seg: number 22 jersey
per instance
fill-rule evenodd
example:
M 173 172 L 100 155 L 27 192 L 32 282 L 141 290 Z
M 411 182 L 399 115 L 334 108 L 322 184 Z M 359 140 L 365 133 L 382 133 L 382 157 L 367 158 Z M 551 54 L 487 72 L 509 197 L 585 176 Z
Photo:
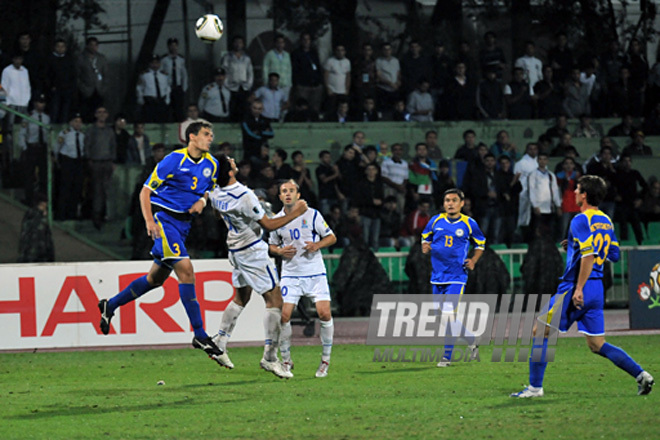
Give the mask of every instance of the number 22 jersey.
M 567 257 L 566 269 L 561 279 L 564 281 L 577 282 L 582 256 L 595 255 L 594 265 L 589 279 L 603 279 L 603 265 L 606 259 L 615 262 L 619 260 L 620 253 L 619 244 L 614 231 L 613 225 L 609 217 L 600 210 L 588 210 L 575 216 L 571 222 L 568 236 Z

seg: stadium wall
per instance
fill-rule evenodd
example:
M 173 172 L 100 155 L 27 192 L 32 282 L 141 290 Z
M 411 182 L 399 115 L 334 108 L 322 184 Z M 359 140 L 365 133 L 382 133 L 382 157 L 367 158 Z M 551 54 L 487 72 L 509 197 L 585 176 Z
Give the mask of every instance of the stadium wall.
M 193 334 L 184 309 L 179 300 L 178 285 L 175 277 L 170 277 L 164 285 L 118 310 L 113 318 L 111 333 L 105 337 L 98 328 L 100 316 L 97 306 L 99 299 L 112 297 L 136 278 L 146 274 L 152 263 L 148 261 L 122 262 L 0 265 L 0 326 L 3 330 L 3 336 L 0 340 L 0 350 L 102 347 L 144 345 L 190 344 Z M 235 294 L 231 281 L 231 266 L 228 260 L 195 260 L 196 291 L 207 330 L 213 334 L 220 323 L 223 312 Z M 232 337 L 232 342 L 263 341 L 263 325 L 264 302 L 255 295 L 244 311 Z

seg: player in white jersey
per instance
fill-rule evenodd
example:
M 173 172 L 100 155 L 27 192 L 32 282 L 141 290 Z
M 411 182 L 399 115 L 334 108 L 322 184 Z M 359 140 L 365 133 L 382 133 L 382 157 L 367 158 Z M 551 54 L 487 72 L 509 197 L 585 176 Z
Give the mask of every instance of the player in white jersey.
M 282 310 L 282 328 L 280 338 L 280 350 L 284 366 L 288 372 L 293 368 L 290 351 L 292 329 L 290 322 L 291 315 L 302 295 L 313 298 L 320 319 L 322 351 L 322 358 L 315 375 L 317 377 L 327 377 L 334 330 L 330 304 L 330 293 L 325 268 L 320 249 L 333 245 L 336 241 L 336 237 L 319 212 L 314 209 L 308 209 L 305 213 L 286 225 L 270 233 L 269 244 L 271 253 L 282 257 L 281 290 L 284 302 Z M 290 214 L 297 204 L 300 197 L 299 186 L 293 179 L 280 184 L 279 195 L 284 207 L 274 218 L 279 218 Z
M 282 378 L 294 377 L 279 361 L 277 355 L 277 344 L 280 336 L 282 297 L 278 283 L 277 270 L 268 255 L 268 246 L 261 238 L 261 226 L 268 231 L 275 230 L 287 224 L 308 210 L 306 202 L 301 200 L 296 203 L 290 213 L 276 219 L 267 217 L 263 209 L 253 191 L 236 180 L 238 170 L 234 160 L 220 154 L 217 186 L 210 197 L 213 207 L 223 219 L 228 229 L 227 243 L 229 250 L 229 260 L 233 267 L 232 284 L 236 288 L 237 294 L 224 312 L 219 332 L 213 339 L 216 344 L 223 347 L 223 365 L 234 368 L 226 353 L 226 344 L 234 329 L 238 318 L 251 296 L 253 290 L 264 298 L 266 305 L 266 313 L 264 318 L 265 336 L 264 355 L 260 363 L 261 367 Z

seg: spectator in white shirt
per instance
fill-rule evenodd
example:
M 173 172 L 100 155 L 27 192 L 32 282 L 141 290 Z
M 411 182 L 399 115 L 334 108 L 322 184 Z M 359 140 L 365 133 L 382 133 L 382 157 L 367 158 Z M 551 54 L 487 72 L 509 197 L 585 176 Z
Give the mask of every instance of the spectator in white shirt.
M 161 59 L 161 71 L 169 78 L 171 90 L 170 97 L 170 104 L 173 120 L 180 123 L 184 118 L 184 109 L 185 93 L 188 89 L 188 74 L 186 69 L 185 60 L 182 56 L 178 54 L 178 41 L 175 37 L 167 39 L 168 54 Z
M 214 81 L 204 87 L 198 101 L 198 108 L 201 113 L 203 118 L 211 122 L 227 122 L 230 120 L 231 104 L 231 93 L 225 84 L 226 72 L 223 68 L 214 69 Z
M 407 110 L 411 115 L 411 120 L 419 122 L 428 122 L 433 121 L 434 105 L 432 96 L 429 92 L 430 84 L 426 78 L 421 78 L 417 88 L 409 95 L 407 103 Z
M 153 122 L 160 123 L 167 122 L 168 107 L 170 103 L 170 85 L 168 77 L 160 71 L 161 65 L 160 58 L 154 54 L 150 59 L 149 69 L 145 72 L 141 74 L 136 88 L 137 96 L 137 103 L 142 106 L 142 119 L 148 122 Z
M 333 111 L 337 108 L 338 102 L 347 99 L 351 86 L 351 62 L 345 57 L 346 51 L 344 46 L 340 44 L 335 46 L 334 51 L 334 56 L 329 58 L 324 65 L 324 81 L 327 94 L 327 99 L 326 103 L 328 111 Z
M 12 56 L 12 63 L 3 69 L 0 83 L 6 94 L 6 104 L 10 107 L 25 114 L 31 97 L 31 91 L 30 80 L 28 71 L 23 65 L 23 56 L 19 51 Z M 13 145 L 12 135 L 14 122 L 16 117 L 13 113 L 8 113 L 3 121 L 3 131 L 5 134 L 5 145 Z M 3 153 L 3 166 L 9 164 L 13 158 L 13 149 L 5 147 Z
M 276 122 L 280 120 L 282 111 L 288 109 L 288 103 L 287 96 L 283 90 L 279 87 L 279 82 L 280 78 L 278 73 L 272 72 L 268 76 L 268 82 L 267 86 L 262 86 L 254 93 L 254 97 L 262 102 L 264 106 L 263 117 L 271 122 Z
M 225 86 L 231 91 L 231 104 L 230 113 L 232 122 L 238 122 L 242 121 L 245 114 L 247 101 L 254 82 L 254 76 L 253 67 L 251 59 L 244 51 L 245 46 L 243 37 L 235 35 L 232 39 L 232 50 L 223 56 L 220 63 L 221 67 L 224 68 L 227 74 Z
M 376 60 L 376 65 L 378 88 L 378 97 L 380 109 L 390 109 L 400 97 L 400 89 L 402 82 L 400 64 L 397 58 L 392 56 L 392 48 L 391 44 L 386 42 L 381 47 L 383 56 Z
M 397 210 L 401 215 L 404 211 L 405 197 L 409 173 L 409 164 L 402 158 L 403 154 L 403 148 L 401 144 L 396 143 L 391 146 L 392 157 L 385 158 L 381 166 L 381 175 L 385 188 L 385 196 L 394 196 L 396 199 Z
M 538 168 L 528 176 L 528 186 L 529 196 L 532 207 L 532 221 L 531 228 L 534 232 L 541 227 L 541 234 L 556 237 L 557 219 L 562 217 L 561 202 L 561 198 L 556 177 L 553 172 L 547 169 L 548 161 L 548 155 L 542 152 L 538 154 Z
M 523 69 L 525 79 L 528 83 L 530 88 L 530 95 L 533 95 L 533 89 L 535 84 L 543 79 L 543 65 L 540 59 L 535 57 L 535 44 L 531 41 L 527 41 L 525 44 L 525 54 L 516 60 L 515 67 L 519 67 Z
M 2 74 L 1 84 L 7 95 L 6 100 L 7 105 L 15 109 L 24 113 L 26 112 L 31 96 L 31 90 L 28 70 L 23 65 L 23 55 L 17 52 L 12 58 L 12 64 L 3 69 Z

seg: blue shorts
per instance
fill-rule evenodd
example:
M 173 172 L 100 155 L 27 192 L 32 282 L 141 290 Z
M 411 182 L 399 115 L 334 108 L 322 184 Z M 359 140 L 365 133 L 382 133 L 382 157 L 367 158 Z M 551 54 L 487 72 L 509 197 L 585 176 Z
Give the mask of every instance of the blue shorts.
M 558 330 L 565 333 L 571 327 L 574 322 L 578 322 L 578 328 L 579 332 L 592 336 L 600 336 L 604 335 L 604 316 L 603 312 L 604 300 L 603 284 L 601 279 L 588 279 L 583 290 L 584 304 L 581 309 L 577 309 L 572 302 L 572 298 L 575 288 L 575 282 L 562 281 L 558 287 L 557 292 L 543 309 L 538 319 L 545 325 L 551 326 L 551 322 L 553 314 L 557 309 L 554 304 L 562 304 L 561 313 Z
M 189 258 L 187 250 L 185 246 L 185 240 L 191 228 L 191 222 L 188 222 L 175 219 L 165 212 L 162 211 L 155 213 L 154 218 L 160 230 L 160 238 L 155 239 L 151 252 L 157 265 L 163 265 L 172 270 L 174 265 L 183 258 Z
M 451 297 L 447 297 L 436 303 L 436 306 L 444 311 L 453 311 L 457 310 L 459 302 L 463 293 L 465 285 L 463 284 L 453 284 L 432 284 L 433 288 L 433 295 L 451 295 Z

